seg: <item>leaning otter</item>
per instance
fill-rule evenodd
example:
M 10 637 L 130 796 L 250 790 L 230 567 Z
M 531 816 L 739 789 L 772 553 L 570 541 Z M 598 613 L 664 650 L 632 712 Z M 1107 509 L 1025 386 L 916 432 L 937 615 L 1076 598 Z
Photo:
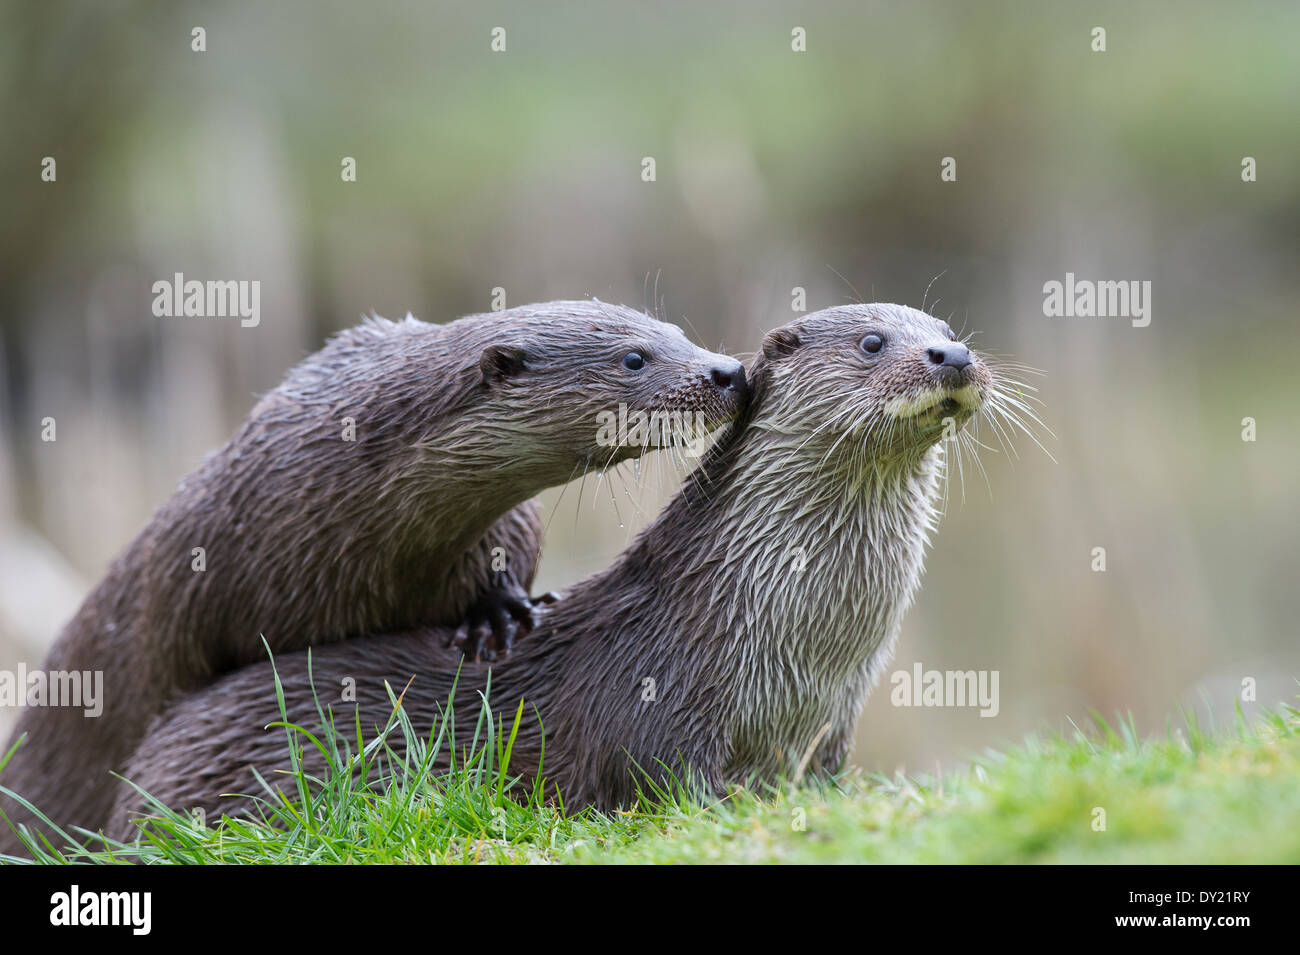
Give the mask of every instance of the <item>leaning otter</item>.
M 460 623 L 473 606 L 486 604 L 485 616 L 528 592 L 542 535 L 531 496 L 585 471 L 636 455 L 643 447 L 604 446 L 598 416 L 620 409 L 688 413 L 707 430 L 736 417 L 746 393 L 742 364 L 696 347 L 678 329 L 639 312 L 594 301 L 528 306 L 439 324 L 374 320 L 340 334 L 289 373 L 283 383 L 260 401 L 232 440 L 190 475 L 110 568 L 48 654 L 44 670 L 103 670 L 106 706 L 100 719 L 86 719 L 79 708 L 27 708 L 13 736 L 29 734 L 0 779 L 61 825 L 103 826 L 114 796 L 109 771 L 120 770 L 172 696 L 205 685 L 213 676 L 266 658 L 261 638 L 284 653 L 364 633 Z M 504 592 L 494 592 L 493 560 L 509 556 Z M 0 852 L 19 845 L 10 827 L 0 825 Z M 12 803 L 4 808 L 13 821 L 32 818 Z
M 961 427 L 983 408 L 1004 405 L 988 366 L 939 320 L 899 305 L 833 307 L 768 334 L 750 371 L 751 406 L 710 451 L 695 476 L 610 568 L 574 586 L 508 659 L 491 667 L 490 703 L 508 721 L 522 698 L 526 715 L 513 746 L 509 772 L 536 778 L 544 728 L 547 792 L 560 792 L 566 806 L 625 806 L 636 794 L 637 767 L 658 781 L 683 769 L 714 792 L 739 779 L 765 780 L 803 764 L 834 769 L 847 755 L 857 714 L 891 654 L 902 617 L 918 586 L 928 534 L 935 528 L 945 427 Z M 236 672 L 178 703 L 157 723 L 126 769 L 125 777 L 177 809 L 203 808 L 211 817 L 248 806 L 221 793 L 259 794 L 251 766 L 268 778 L 287 763 L 284 730 L 262 728 L 280 718 L 269 663 Z M 383 726 L 392 708 L 383 681 L 403 694 L 402 707 L 420 733 L 435 724 L 457 678 L 458 660 L 442 648 L 443 634 L 428 630 L 347 641 L 312 653 L 310 666 L 322 706 L 344 678 L 354 685 L 364 727 Z M 311 727 L 319 722 L 305 653 L 276 658 L 290 722 Z M 468 663 L 460 668 L 454 711 L 456 727 L 474 727 L 489 667 Z M 124 783 L 107 834 L 125 839 L 142 799 Z M 353 704 L 333 704 L 340 726 L 354 726 Z M 319 755 L 309 746 L 303 760 L 308 773 L 322 770 Z

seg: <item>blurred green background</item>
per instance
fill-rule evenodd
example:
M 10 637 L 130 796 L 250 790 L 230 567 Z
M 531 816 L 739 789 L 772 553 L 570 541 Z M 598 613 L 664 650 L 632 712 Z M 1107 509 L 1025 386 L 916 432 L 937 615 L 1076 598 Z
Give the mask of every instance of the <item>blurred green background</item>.
M 991 452 L 951 500 L 892 668 L 998 669 L 1001 712 L 892 708 L 886 684 L 867 706 L 854 760 L 872 770 L 947 768 L 970 751 L 1099 711 L 1131 710 L 1142 728 L 1156 731 L 1179 706 L 1210 700 L 1222 718 L 1249 676 L 1263 704 L 1294 697 L 1300 662 L 1296 615 L 1299 444 L 1294 416 L 1300 219 L 1299 8 L 1293 4 L 759 3 L 697 4 L 4 2 L 0 7 L 0 171 L 0 667 L 33 666 L 89 587 L 159 504 L 294 362 L 367 310 L 439 321 L 487 308 L 498 285 L 511 303 L 589 296 L 659 310 L 704 346 L 742 353 L 791 316 L 791 288 L 807 288 L 808 309 L 867 300 L 927 304 L 986 348 L 1038 367 L 1053 461 L 1024 439 L 1019 461 Z M 671 467 L 653 462 L 546 498 L 551 524 L 539 587 L 561 586 L 608 564 L 672 489 Z M 151 283 L 175 274 L 262 282 L 262 325 L 153 317 Z M 1044 318 L 1042 285 L 1071 271 L 1081 278 L 1152 281 L 1152 322 Z M 358 182 L 340 181 L 341 157 L 357 158 Z M 58 442 L 39 440 L 43 417 L 58 419 Z M 957 159 L 957 182 L 939 181 L 943 156 Z M 57 158 L 57 182 L 40 181 L 42 157 Z M 1106 547 L 1108 572 L 1091 572 L 1091 549 Z M 1242 157 L 1256 157 L 1258 182 L 1241 181 Z M 490 51 L 491 28 L 506 28 L 506 52 Z M 790 50 L 793 27 L 807 30 L 807 53 Z M 207 52 L 191 51 L 192 27 L 206 28 Z M 1091 51 L 1094 26 L 1107 28 L 1107 52 Z M 641 181 L 644 156 L 656 157 L 657 182 Z M 1257 419 L 1258 441 L 1240 439 L 1245 416 Z

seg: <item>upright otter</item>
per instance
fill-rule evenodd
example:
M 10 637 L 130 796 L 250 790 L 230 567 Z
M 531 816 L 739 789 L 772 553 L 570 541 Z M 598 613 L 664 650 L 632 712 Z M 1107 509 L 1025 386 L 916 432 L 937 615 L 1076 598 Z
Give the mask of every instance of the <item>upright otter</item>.
M 944 322 L 896 304 L 828 308 L 768 334 L 748 374 L 753 392 L 749 408 L 709 452 L 696 475 L 610 568 L 574 586 L 508 659 L 491 667 L 490 703 L 508 721 L 522 698 L 526 715 L 513 746 L 510 772 L 537 775 L 544 726 L 546 791 L 562 793 L 565 805 L 625 806 L 635 795 L 638 767 L 656 779 L 683 768 L 717 793 L 729 782 L 793 771 L 807 755 L 815 766 L 834 768 L 846 757 L 857 715 L 886 663 L 919 581 L 927 538 L 935 526 L 945 427 L 963 427 L 979 410 L 1005 404 L 989 368 Z M 212 817 L 247 806 L 220 793 L 260 794 L 251 766 L 268 778 L 287 763 L 284 730 L 262 728 L 280 719 L 270 665 L 263 663 L 227 676 L 168 710 L 127 766 L 125 776 L 176 809 L 202 808 Z M 384 724 L 392 708 L 383 681 L 404 693 L 401 706 L 421 733 L 435 723 L 456 679 L 458 664 L 436 629 L 347 641 L 312 653 L 311 666 L 322 706 L 344 678 L 353 682 L 365 729 Z M 276 658 L 290 722 L 311 727 L 318 722 L 305 653 Z M 489 667 L 468 663 L 460 670 L 453 714 L 463 733 L 476 719 Z M 142 800 L 124 784 L 107 833 L 127 838 Z M 333 703 L 339 725 L 354 725 L 352 703 Z M 307 746 L 306 771 L 320 772 L 320 756 Z
M 261 639 L 282 653 L 366 633 L 460 623 L 475 604 L 491 613 L 530 587 L 542 531 L 529 498 L 543 489 L 643 451 L 631 445 L 606 446 L 598 418 L 625 405 L 634 410 L 686 413 L 708 430 L 736 417 L 746 392 L 741 362 L 697 348 L 675 327 L 630 309 L 581 300 L 529 306 L 439 324 L 374 320 L 342 333 L 302 363 L 256 405 L 235 436 L 188 477 L 114 563 L 47 655 L 44 670 L 103 670 L 105 703 L 102 717 L 90 720 L 74 708 L 27 708 L 14 734 L 29 734 L 0 779 L 61 825 L 102 826 L 113 801 L 110 770 L 121 771 L 151 722 L 175 694 L 196 689 L 216 675 L 266 658 Z M 492 569 L 495 549 L 508 556 L 510 573 L 497 583 Z M 0 826 L 0 852 L 19 845 L 9 826 Z M 10 820 L 31 820 L 21 808 L 5 799 Z

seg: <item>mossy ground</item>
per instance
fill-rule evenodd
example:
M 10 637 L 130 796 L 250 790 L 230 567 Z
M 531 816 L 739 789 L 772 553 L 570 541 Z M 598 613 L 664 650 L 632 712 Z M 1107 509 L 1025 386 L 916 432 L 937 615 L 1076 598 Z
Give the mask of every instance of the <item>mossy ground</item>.
M 542 800 L 538 790 L 519 798 L 509 775 L 509 728 L 479 726 L 479 734 L 494 745 L 479 747 L 477 759 L 446 774 L 430 774 L 425 767 L 440 738 L 417 745 L 411 761 L 387 767 L 397 782 L 383 786 L 361 783 L 354 774 L 337 773 L 312 797 L 290 775 L 278 782 L 288 797 L 266 808 L 279 827 L 245 821 L 209 828 L 172 813 L 138 844 L 103 849 L 38 847 L 36 857 L 42 862 L 251 863 L 1165 863 L 1300 863 L 1300 711 L 1285 706 L 1249 726 L 1239 716 L 1233 729 L 1204 734 L 1193 720 L 1154 739 L 1141 739 L 1127 720 L 1113 727 L 1102 720 L 1067 737 L 1034 737 L 1015 747 L 978 756 L 963 771 L 937 778 L 843 776 L 834 782 L 739 791 L 708 805 L 677 791 L 655 793 L 632 812 L 567 814 Z M 338 767 L 352 758 L 341 736 L 333 742 L 316 734 Z M 383 747 L 372 742 L 359 757 L 375 766 Z M 398 717 L 392 731 L 412 732 Z

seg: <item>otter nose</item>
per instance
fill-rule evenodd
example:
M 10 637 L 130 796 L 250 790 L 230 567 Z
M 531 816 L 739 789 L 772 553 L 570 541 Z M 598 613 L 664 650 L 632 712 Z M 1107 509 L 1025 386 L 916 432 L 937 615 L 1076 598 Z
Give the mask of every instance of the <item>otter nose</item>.
M 959 371 L 970 365 L 972 361 L 969 349 L 963 344 L 959 342 L 947 342 L 940 346 L 932 346 L 927 349 L 927 355 L 934 364 L 951 367 Z
M 744 367 L 740 362 L 716 365 L 709 373 L 710 380 L 719 389 L 725 392 L 733 392 L 743 397 L 747 391 L 747 385 Z

